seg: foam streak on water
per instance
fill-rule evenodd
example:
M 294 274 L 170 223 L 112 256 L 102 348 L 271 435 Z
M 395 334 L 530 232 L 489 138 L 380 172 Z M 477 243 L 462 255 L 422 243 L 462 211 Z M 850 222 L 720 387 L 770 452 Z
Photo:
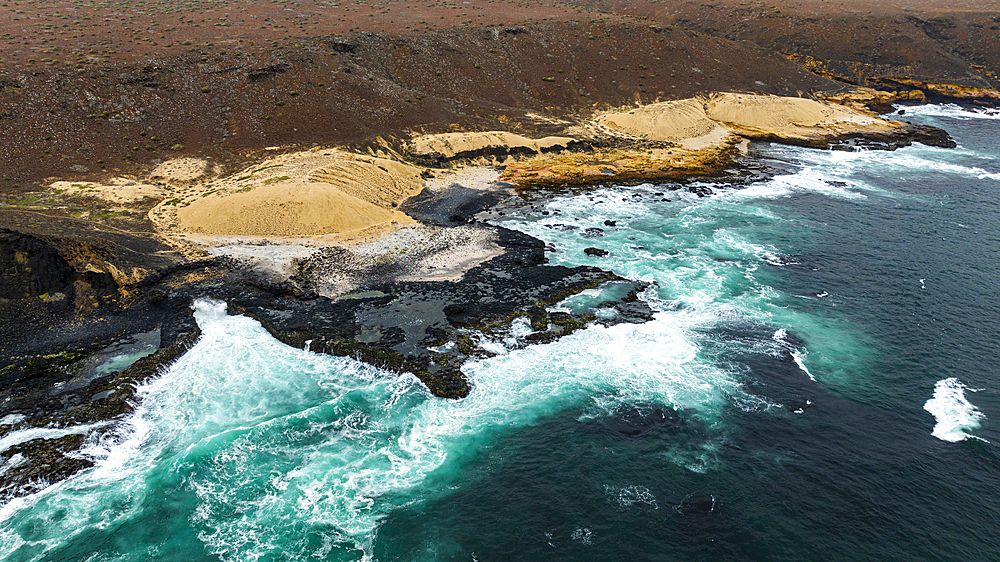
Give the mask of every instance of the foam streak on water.
M 1000 120 L 1000 110 L 995 109 L 979 108 L 975 109 L 965 108 L 955 104 L 924 104 L 926 105 L 911 106 L 895 105 L 895 110 L 903 110 L 906 115 L 917 116 L 946 117 L 956 119 L 985 119 Z
M 16 431 L 5 435 L 0 440 L 0 452 L 5 451 L 11 447 L 37 439 L 55 439 L 70 435 L 85 434 L 108 424 L 104 423 L 94 423 L 92 424 L 85 424 L 63 428 L 58 428 L 34 427 Z

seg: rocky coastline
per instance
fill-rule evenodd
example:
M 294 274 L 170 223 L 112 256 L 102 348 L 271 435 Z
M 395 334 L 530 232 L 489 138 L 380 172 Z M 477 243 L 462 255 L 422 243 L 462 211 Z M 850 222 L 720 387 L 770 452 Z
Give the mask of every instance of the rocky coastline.
M 542 241 L 486 222 L 488 218 L 568 189 L 586 189 L 606 182 L 640 183 L 738 173 L 750 142 L 774 142 L 829 149 L 894 149 L 915 143 L 954 148 L 946 131 L 877 117 L 897 104 L 944 100 L 989 108 L 1000 104 L 999 82 L 985 68 L 972 77 L 930 69 L 908 75 L 836 63 L 837 59 L 748 44 L 731 29 L 686 29 L 643 2 L 631 3 L 643 19 L 635 21 L 598 2 L 590 20 L 521 21 L 413 35 L 403 31 L 317 35 L 296 48 L 226 52 L 207 39 L 195 54 L 76 71 L 30 62 L 21 52 L 0 70 L 1 154 L 7 167 L 0 195 L 0 458 L 0 501 L 39 489 L 90 466 L 77 452 L 86 435 L 66 428 L 101 428 L 131 413 L 137 385 L 167 368 L 199 338 L 191 303 L 203 298 L 225 301 L 231 313 L 253 317 L 277 339 L 296 348 L 351 357 L 395 371 L 414 373 L 438 398 L 461 399 L 471 391 L 461 364 L 491 354 L 489 342 L 502 339 L 516 346 L 549 342 L 593 323 L 645 322 L 653 313 L 639 296 L 650 287 L 599 268 L 601 252 L 587 248 L 588 267 L 548 266 Z M 95 86 L 105 94 L 126 92 L 143 102 L 120 108 L 107 101 L 73 105 L 80 88 Z M 587 313 L 558 312 L 553 305 L 589 289 L 600 289 L 603 300 Z M 243 81 L 285 93 L 239 99 L 231 94 Z M 737 45 L 759 74 L 740 73 L 726 56 Z M 56 112 L 39 97 L 44 82 L 66 94 Z M 43 139 L 14 142 L 16 128 L 60 131 Z M 621 69 L 615 80 L 592 84 L 595 70 Z M 415 69 L 417 57 L 441 61 L 441 70 Z M 373 108 L 383 113 L 363 120 L 355 114 Z M 636 41 L 649 43 L 640 55 L 629 47 Z M 689 52 L 683 64 L 666 55 Z M 49 163 L 50 149 L 68 154 Z M 268 130 L 275 114 L 287 122 Z M 322 118 L 341 127 L 315 125 Z M 127 79 L 108 79 L 112 69 Z
M 747 140 L 775 140 L 808 146 L 841 147 L 854 142 L 870 148 L 893 149 L 915 141 L 954 147 L 947 133 L 852 113 L 837 125 L 794 125 L 793 129 L 765 129 L 738 122 L 705 121 L 710 139 L 700 130 L 673 138 L 668 131 L 638 133 L 614 122 L 618 135 L 540 142 L 513 135 L 484 134 L 424 142 L 424 155 L 409 153 L 416 162 L 437 164 L 436 172 L 421 172 L 425 180 L 451 173 L 466 184 L 429 181 L 392 204 L 420 219 L 406 231 L 429 230 L 410 239 L 412 254 L 384 247 L 362 260 L 360 252 L 327 243 L 311 246 L 304 256 L 285 256 L 278 267 L 264 267 L 270 251 L 296 245 L 280 238 L 256 236 L 251 244 L 224 238 L 199 256 L 186 235 L 153 237 L 98 229 L 82 221 L 42 221 L 33 210 L 2 210 L 21 230 L 4 229 L 5 259 L 4 337 L 0 439 L 33 428 L 63 428 L 107 424 L 126 416 L 134 406 L 136 385 L 160 372 L 195 342 L 199 332 L 192 315 L 192 301 L 203 298 L 226 301 L 230 311 L 257 319 L 276 339 L 294 347 L 355 358 L 390 370 L 414 373 L 435 396 L 452 399 L 465 397 L 471 389 L 461 370 L 462 363 L 491 355 L 488 342 L 501 339 L 520 345 L 549 342 L 593 323 L 644 322 L 653 312 L 637 295 L 649 287 L 595 267 L 548 266 L 542 241 L 475 219 L 497 213 L 496 204 L 519 206 L 562 189 L 585 188 L 600 181 L 643 182 L 711 174 L 735 165 Z M 1 451 L 0 493 L 9 498 L 69 476 L 90 463 L 73 452 L 84 444 L 81 432 L 19 440 Z M 597 287 L 608 297 L 597 306 L 609 314 L 556 312 L 551 307 L 570 296 Z M 467 258 L 444 280 L 424 271 L 434 257 L 456 249 Z M 482 170 L 485 163 L 508 170 L 485 185 L 461 174 L 463 170 Z M 135 362 L 108 367 L 141 340 L 147 345 L 143 354 L 132 351 Z M 433 247 L 432 238 L 461 231 L 463 235 Z M 519 339 L 510 332 L 516 320 L 530 327 Z M 784 100 L 748 97 L 738 102 L 778 103 Z M 312 178 L 323 165 L 320 161 L 302 169 Z M 657 124 L 655 116 L 641 115 L 637 122 Z M 208 198 L 203 193 L 187 196 L 195 204 Z M 600 260 L 600 252 L 587 252 L 589 259 Z M 656 111 L 643 106 L 628 113 Z M 288 170 L 282 163 L 262 166 Z M 608 114 L 625 123 L 625 114 Z M 834 110 L 810 101 L 823 112 Z

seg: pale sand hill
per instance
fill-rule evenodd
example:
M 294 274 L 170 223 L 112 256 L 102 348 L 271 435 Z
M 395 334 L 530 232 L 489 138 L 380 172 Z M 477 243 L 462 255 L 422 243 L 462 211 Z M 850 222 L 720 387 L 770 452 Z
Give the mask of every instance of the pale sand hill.
M 618 133 L 650 140 L 672 142 L 691 150 L 696 150 L 724 144 L 730 132 L 707 115 L 704 106 L 704 100 L 696 98 L 682 100 L 662 102 L 627 110 L 602 114 L 595 118 L 596 122 Z
M 169 192 L 159 185 L 148 183 L 140 182 L 127 178 L 113 178 L 106 184 L 100 184 L 92 182 L 79 182 L 57 181 L 49 185 L 49 189 L 58 194 L 71 197 L 93 197 L 111 203 L 108 208 L 112 210 L 120 210 L 146 198 L 161 199 L 166 196 Z
M 866 131 L 877 132 L 891 132 L 902 127 L 899 123 L 884 120 L 846 106 L 802 98 L 725 93 L 712 96 L 705 105 L 707 117 L 724 124 L 738 134 L 751 138 L 763 136 L 790 138 L 818 139 L 845 133 Z
M 132 210 L 136 204 L 145 200 L 160 201 L 171 197 L 182 196 L 189 193 L 191 189 L 190 184 L 199 178 L 204 179 L 210 168 L 206 160 L 194 158 L 181 158 L 165 162 L 157 166 L 149 175 L 146 180 L 124 177 L 112 177 L 104 183 L 84 182 L 56 181 L 49 185 L 50 192 L 65 198 L 95 198 L 107 203 L 104 209 L 113 211 Z
M 567 137 L 547 137 L 539 139 L 532 139 L 508 132 L 502 131 L 491 131 L 487 132 L 457 133 L 448 133 L 419 136 L 411 142 L 407 149 L 410 154 L 420 157 L 435 157 L 452 158 L 467 153 L 473 153 L 481 150 L 494 148 L 508 150 L 515 148 L 528 148 L 539 154 L 543 149 L 562 148 L 575 139 Z
M 419 169 L 413 166 L 384 158 L 371 158 L 360 156 L 347 157 L 347 153 L 341 153 L 340 157 L 330 164 L 312 171 L 308 175 L 310 182 L 330 184 L 348 194 L 380 207 L 398 205 L 414 191 L 420 189 Z
M 164 197 L 164 201 L 149 213 L 158 231 L 167 235 L 317 237 L 337 236 L 341 240 L 390 232 L 399 224 L 414 222 L 395 207 L 422 189 L 421 168 L 399 161 L 316 147 L 307 151 L 272 157 L 229 177 L 212 178 L 210 165 L 202 160 L 186 158 L 160 164 L 151 175 L 155 182 L 86 190 L 109 198 Z M 676 146 L 629 149 L 624 147 L 580 153 L 563 151 L 576 139 L 565 135 L 533 139 L 503 131 L 425 135 L 412 140 L 405 153 L 416 158 L 451 158 L 492 148 L 502 159 L 513 150 L 517 157 L 508 159 L 504 179 L 516 182 L 548 178 L 579 181 L 590 178 L 690 173 L 714 161 L 744 138 L 829 139 L 845 133 L 867 131 L 892 132 L 901 125 L 844 106 L 805 99 L 728 93 L 699 98 L 665 102 L 600 114 L 590 122 L 573 125 L 586 139 L 600 136 L 671 142 Z
M 347 193 L 330 184 L 290 179 L 276 184 L 258 186 L 247 192 L 211 195 L 179 209 L 177 213 L 183 231 L 214 235 L 281 236 L 304 236 L 357 231 L 379 224 L 390 222 L 410 222 L 409 218 L 400 212 L 376 205 Z
M 413 222 L 405 214 L 393 209 L 405 199 L 421 189 L 420 168 L 399 162 L 329 149 L 313 150 L 273 157 L 233 175 L 199 185 L 197 192 L 178 201 L 167 200 L 152 211 L 151 215 L 163 231 L 226 236 L 309 236 L 358 232 L 382 225 Z
M 506 181 L 518 183 L 571 181 L 576 182 L 598 181 L 614 177 L 625 178 L 660 177 L 685 173 L 695 173 L 720 163 L 729 149 L 746 150 L 747 139 L 781 139 L 789 142 L 821 145 L 849 134 L 861 133 L 892 134 L 906 126 L 901 123 L 880 119 L 869 113 L 839 105 L 799 98 L 724 93 L 707 97 L 664 102 L 600 114 L 593 118 L 594 130 L 604 135 L 673 143 L 673 147 L 661 148 L 647 147 L 600 149 L 585 153 L 547 154 L 509 164 L 502 177 Z
M 197 158 L 186 157 L 169 160 L 158 165 L 154 169 L 148 176 L 152 179 L 156 179 L 165 180 L 169 182 L 191 182 L 202 178 L 207 175 L 210 169 L 209 163 L 205 160 Z
M 800 98 L 728 93 L 720 93 L 705 99 L 697 98 L 657 103 L 632 109 L 598 115 L 594 121 L 618 133 L 649 140 L 673 142 L 686 149 L 697 150 L 725 145 L 733 140 L 728 135 L 735 134 L 749 138 L 772 137 L 795 139 L 823 139 L 846 133 L 866 131 L 891 132 L 900 128 L 900 124 L 875 117 L 866 112 L 833 103 Z

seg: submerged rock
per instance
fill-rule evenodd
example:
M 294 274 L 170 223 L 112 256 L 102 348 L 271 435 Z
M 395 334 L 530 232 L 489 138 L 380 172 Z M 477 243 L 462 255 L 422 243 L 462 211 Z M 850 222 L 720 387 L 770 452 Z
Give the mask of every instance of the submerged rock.
M 585 252 L 588 256 L 599 257 L 605 257 L 611 254 L 609 251 L 594 247 L 589 247 L 584 249 L 584 254 Z

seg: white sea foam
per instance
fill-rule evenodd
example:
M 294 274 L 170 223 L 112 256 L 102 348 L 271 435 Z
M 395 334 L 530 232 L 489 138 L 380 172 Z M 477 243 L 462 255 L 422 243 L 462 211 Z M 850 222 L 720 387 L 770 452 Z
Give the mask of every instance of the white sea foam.
M 96 429 L 106 426 L 106 422 L 85 424 L 63 428 L 47 427 L 36 427 L 28 428 L 12 432 L 0 438 L 0 452 L 5 451 L 11 447 L 37 439 L 55 439 L 70 435 L 81 434 L 86 434 Z
M 968 388 L 956 378 L 947 378 L 937 382 L 934 391 L 934 396 L 924 404 L 924 409 L 933 415 L 937 421 L 931 434 L 941 440 L 952 442 L 957 442 L 970 438 L 981 439 L 967 432 L 980 427 L 980 421 L 986 417 L 972 404 L 965 397 L 965 390 L 975 391 Z
M 1000 110 L 993 109 L 979 108 L 975 109 L 965 108 L 955 104 L 927 104 L 914 106 L 894 105 L 894 107 L 897 111 L 901 109 L 904 111 L 904 117 L 914 115 L 940 117 L 946 117 L 958 119 L 1000 119 Z
M 809 352 L 805 349 L 796 347 L 788 339 L 788 333 L 786 329 L 780 328 L 772 335 L 772 339 L 777 345 L 777 350 L 783 353 L 789 353 L 797 366 L 804 373 L 814 382 L 816 382 L 816 378 L 810 371 L 805 364 L 805 359 Z
M 979 179 L 988 179 L 1000 181 L 1000 172 L 989 171 L 979 166 L 968 166 L 946 161 L 941 159 L 926 157 L 918 151 L 927 151 L 926 147 L 898 154 L 891 162 L 892 166 L 904 168 L 911 170 L 921 170 L 975 177 Z M 950 149 L 959 151 L 958 156 L 969 156 L 960 149 Z M 985 159 L 976 158 L 984 164 L 988 163 Z
M 22 414 L 9 414 L 0 419 L 0 426 L 5 425 L 14 425 L 22 421 L 27 418 Z
M 636 505 L 652 509 L 659 509 L 655 495 L 647 488 L 643 486 L 635 485 L 620 487 L 605 485 L 605 493 L 608 501 L 614 505 L 620 510 L 625 511 Z
M 898 175 L 901 168 L 910 172 L 935 172 L 945 174 L 954 174 L 982 179 L 1000 180 L 1000 172 L 996 168 L 995 159 L 960 147 L 952 149 L 926 146 L 917 144 L 890 152 L 879 150 L 838 151 L 821 151 L 782 147 L 775 148 L 776 155 L 794 151 L 794 157 L 803 167 L 795 172 L 778 176 L 752 185 L 746 189 L 736 191 L 736 197 L 770 199 L 808 192 L 844 199 L 864 199 L 869 194 L 875 194 L 881 197 L 898 198 L 902 196 L 891 191 L 875 187 L 855 177 L 861 172 L 891 177 Z
M 657 187 L 607 188 L 546 203 L 549 216 L 514 218 L 506 223 L 557 246 L 551 262 L 566 265 L 586 264 L 582 249 L 595 244 L 612 252 L 600 264 L 628 277 L 657 283 L 641 296 L 656 312 L 650 323 L 591 327 L 546 345 L 523 346 L 531 324 L 519 318 L 495 344 L 498 355 L 463 366 L 473 388 L 468 398 L 458 401 L 435 399 L 413 376 L 382 371 L 346 358 L 324 356 L 282 345 L 250 318 L 227 316 L 224 302 L 199 301 L 196 314 L 204 336 L 163 376 L 139 388 L 140 406 L 122 426 L 91 439 L 83 451 L 97 466 L 36 495 L 10 502 L 0 512 L 0 559 L 24 543 L 8 529 L 27 524 L 43 549 L 89 530 L 127 527 L 128 521 L 155 504 L 153 482 L 174 478 L 193 497 L 194 511 L 178 515 L 222 561 L 325 555 L 333 549 L 357 549 L 369 559 L 378 526 L 394 510 L 448 492 L 467 458 L 500 432 L 529 425 L 563 410 L 583 411 L 583 419 L 612 415 L 624 404 L 658 404 L 720 427 L 727 404 L 750 410 L 766 410 L 772 404 L 743 392 L 736 372 L 717 357 L 705 357 L 712 330 L 732 324 L 787 325 L 798 333 L 805 321 L 776 303 L 782 296 L 753 275 L 761 261 L 784 263 L 783 249 L 757 242 L 752 228 L 783 220 L 761 202 L 795 193 L 816 193 L 834 198 L 859 200 L 881 192 L 849 176 L 872 167 L 883 154 L 787 149 L 802 157 L 803 169 L 703 199 L 685 192 L 671 192 L 669 204 L 656 197 Z M 715 466 L 720 439 L 657 454 L 693 471 L 703 472 Z M 783 328 L 746 345 L 749 352 L 790 353 L 806 375 L 805 350 L 793 349 Z M 628 485 L 611 494 L 631 506 L 657 506 L 649 489 Z M 39 531 L 29 521 L 54 510 L 61 515 Z M 920 151 L 893 153 L 913 157 L 916 165 L 932 169 Z M 605 228 L 605 237 L 579 236 L 589 228 Z M 556 230 L 557 225 L 572 225 L 576 230 Z
M 816 378 L 809 370 L 806 366 L 804 362 L 807 352 L 799 350 L 796 350 L 791 352 L 794 361 L 799 368 L 814 382 L 816 382 Z
M 815 160 L 796 172 L 776 176 L 724 194 L 724 199 L 739 202 L 759 200 L 775 199 L 803 193 L 814 193 L 837 199 L 862 200 L 867 198 L 866 192 L 885 194 L 884 190 L 877 189 L 861 181 L 849 177 L 856 162 L 855 153 L 839 151 L 821 152 L 808 154 Z
M 22 465 L 28 462 L 26 458 L 20 453 L 16 453 L 9 458 L 0 465 L 0 475 L 4 474 L 11 469 Z
M 593 535 L 592 531 L 588 528 L 577 528 L 572 532 L 571 537 L 572 540 L 581 542 L 584 545 L 591 545 Z
M 278 343 L 253 319 L 225 315 L 225 303 L 200 301 L 195 312 L 203 337 L 165 373 L 137 389 L 142 402 L 131 417 L 115 430 L 89 441 L 83 451 L 97 466 L 33 496 L 8 503 L 0 514 L 6 525 L 17 524 L 19 512 L 56 509 L 62 514 L 31 547 L 40 553 L 83 532 L 123 525 L 143 511 L 151 481 L 179 477 L 198 499 L 194 512 L 185 515 L 209 550 L 225 561 L 265 557 L 276 548 L 273 537 L 287 537 L 281 548 L 290 556 L 309 556 L 320 544 L 346 545 L 369 552 L 378 523 L 393 510 L 412 501 L 412 491 L 424 485 L 431 473 L 440 478 L 461 468 L 453 463 L 502 428 L 523 426 L 568 407 L 591 407 L 598 415 L 611 414 L 620 403 L 653 403 L 711 418 L 739 385 L 723 370 L 697 358 L 696 331 L 713 318 L 693 311 L 659 312 L 651 323 L 588 328 L 547 345 L 529 346 L 464 366 L 474 390 L 461 401 L 432 398 L 415 377 L 382 372 L 353 360 L 310 353 Z M 678 462 L 704 468 L 712 450 L 708 447 Z M 526 320 L 516 320 L 510 329 L 513 339 L 531 332 Z M 6 546 L 0 546 L 0 558 L 12 553 Z

